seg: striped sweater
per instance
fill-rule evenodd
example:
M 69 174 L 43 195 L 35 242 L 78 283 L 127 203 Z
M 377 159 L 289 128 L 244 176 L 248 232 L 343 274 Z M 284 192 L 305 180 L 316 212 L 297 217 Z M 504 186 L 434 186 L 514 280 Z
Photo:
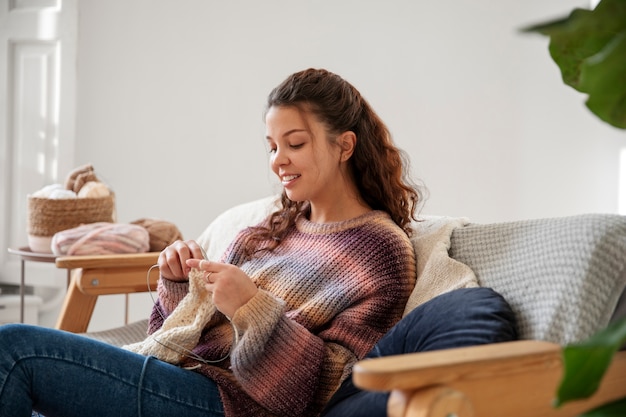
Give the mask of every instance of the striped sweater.
M 227 360 L 213 365 L 202 364 L 195 370 L 217 382 L 227 416 L 317 416 L 344 379 L 349 377 L 353 364 L 370 351 L 373 346 L 400 318 L 406 301 L 415 282 L 416 270 L 413 248 L 406 234 L 383 211 L 372 211 L 357 218 L 337 223 L 319 224 L 300 218 L 279 246 L 271 252 L 247 260 L 243 260 L 241 236 L 249 231 L 241 232 L 224 254 L 222 261 L 236 265 L 249 275 L 260 290 L 247 304 L 238 309 L 232 319 L 240 336 L 237 345 L 232 348 L 233 332 L 230 324 L 221 313 L 216 314 L 208 323 L 194 352 L 208 360 L 217 360 L 231 353 Z M 161 279 L 158 290 L 159 300 L 151 316 L 149 332 L 155 332 L 163 323 L 162 315 L 168 316 L 187 293 L 188 284 Z M 183 366 L 199 365 L 192 359 L 185 359 Z

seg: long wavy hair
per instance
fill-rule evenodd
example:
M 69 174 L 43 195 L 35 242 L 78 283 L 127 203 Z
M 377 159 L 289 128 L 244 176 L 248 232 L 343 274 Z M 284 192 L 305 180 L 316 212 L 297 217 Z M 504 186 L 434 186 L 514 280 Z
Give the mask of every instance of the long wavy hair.
M 351 131 L 355 133 L 357 140 L 354 152 L 348 162 L 349 171 L 363 201 L 373 209 L 387 212 L 396 224 L 410 236 L 412 231 L 410 224 L 412 220 L 416 220 L 416 211 L 421 199 L 420 189 L 411 181 L 408 170 L 408 159 L 403 151 L 395 146 L 387 127 L 355 87 L 339 76 L 324 69 L 308 69 L 293 74 L 271 91 L 267 99 L 266 112 L 273 107 L 294 107 L 304 112 L 310 112 L 326 126 L 328 139 L 332 141 L 342 132 Z M 260 250 L 271 250 L 279 244 L 300 215 L 305 215 L 310 211 L 309 203 L 291 201 L 283 190 L 281 198 L 281 208 L 272 214 L 264 225 L 253 228 L 244 241 L 244 251 L 248 257 Z

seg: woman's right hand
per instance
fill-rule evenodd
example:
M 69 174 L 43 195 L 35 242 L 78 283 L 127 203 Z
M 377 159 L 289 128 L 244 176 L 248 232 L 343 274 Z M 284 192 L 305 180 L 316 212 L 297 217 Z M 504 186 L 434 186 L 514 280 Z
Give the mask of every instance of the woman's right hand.
M 191 269 L 185 262 L 189 259 L 204 259 L 203 252 L 200 246 L 196 241 L 190 240 L 185 241 L 179 240 L 166 247 L 160 254 L 158 260 L 158 264 L 160 271 L 162 277 L 170 280 L 183 282 L 188 280 L 188 276 Z

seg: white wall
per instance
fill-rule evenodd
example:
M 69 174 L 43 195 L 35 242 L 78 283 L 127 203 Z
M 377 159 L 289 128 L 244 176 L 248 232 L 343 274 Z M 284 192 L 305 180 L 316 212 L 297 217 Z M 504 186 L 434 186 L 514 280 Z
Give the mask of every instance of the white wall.
M 275 192 L 265 153 L 262 114 L 266 94 L 291 72 L 310 67 L 323 67 L 342 75 L 364 94 L 390 127 L 398 145 L 410 154 L 414 175 L 423 181 L 431 192 L 423 213 L 470 217 L 474 222 L 491 222 L 592 212 L 617 212 L 619 148 L 626 146 L 625 133 L 601 123 L 584 106 L 584 97 L 561 83 L 557 68 L 548 55 L 546 38 L 517 31 L 525 25 L 568 13 L 572 6 L 587 6 L 588 1 L 558 0 L 447 0 L 437 1 L 395 0 L 264 0 L 213 1 L 203 0 L 81 0 L 79 13 L 76 165 L 91 162 L 116 193 L 119 221 L 125 222 L 144 217 L 159 217 L 176 223 L 187 239 L 197 237 L 210 220 L 227 207 Z

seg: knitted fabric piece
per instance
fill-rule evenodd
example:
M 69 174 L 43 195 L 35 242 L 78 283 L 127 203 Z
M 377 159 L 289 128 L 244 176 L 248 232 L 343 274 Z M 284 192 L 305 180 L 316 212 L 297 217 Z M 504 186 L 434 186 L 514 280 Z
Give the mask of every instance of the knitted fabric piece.
M 520 338 L 544 340 L 563 345 L 584 340 L 608 324 L 618 300 L 626 285 L 626 217 L 606 214 L 586 214 L 567 217 L 540 219 L 485 225 L 472 224 L 455 230 L 452 235 L 450 253 L 453 258 L 469 266 L 475 273 L 481 286 L 491 287 L 504 296 L 516 313 Z
M 174 364 L 179 364 L 198 343 L 203 329 L 216 310 L 211 295 L 205 287 L 204 273 L 193 268 L 189 275 L 189 292 L 165 321 L 160 329 L 150 335 L 141 342 L 123 346 L 123 348 L 146 356 L 153 356 L 163 361 Z

